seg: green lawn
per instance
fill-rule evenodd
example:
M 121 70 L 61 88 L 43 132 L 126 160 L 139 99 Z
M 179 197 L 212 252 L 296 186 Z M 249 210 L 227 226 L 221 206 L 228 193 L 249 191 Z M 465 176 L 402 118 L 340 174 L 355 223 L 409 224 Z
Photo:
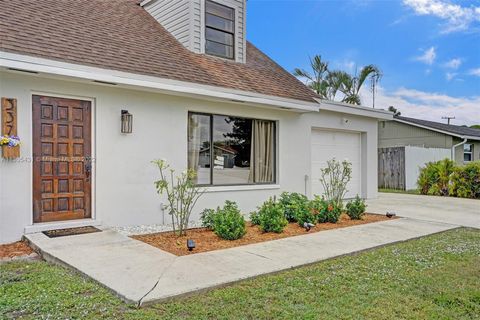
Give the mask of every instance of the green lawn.
M 420 193 L 417 189 L 405 190 L 391 189 L 387 189 L 379 188 L 378 190 L 379 192 L 388 193 L 396 193 L 409 194 L 420 195 Z
M 42 262 L 19 262 L 0 265 L 0 319 L 183 319 L 187 318 L 200 319 L 376 319 L 480 319 L 480 230 L 468 229 L 457 229 L 452 231 L 382 248 L 318 263 L 314 265 L 242 282 L 235 285 L 171 302 L 138 309 L 126 305 L 93 281 L 87 280 L 68 270 Z

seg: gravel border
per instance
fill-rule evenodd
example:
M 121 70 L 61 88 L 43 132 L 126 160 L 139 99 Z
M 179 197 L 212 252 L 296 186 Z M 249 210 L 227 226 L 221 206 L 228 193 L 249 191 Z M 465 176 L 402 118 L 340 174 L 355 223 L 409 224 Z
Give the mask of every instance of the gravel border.
M 164 225 L 160 224 L 151 224 L 149 225 L 126 226 L 122 227 L 112 227 L 111 229 L 119 233 L 127 236 L 136 235 L 141 235 L 161 232 L 172 231 L 173 229 L 171 224 Z M 189 222 L 189 228 L 198 228 L 202 227 L 201 222 Z

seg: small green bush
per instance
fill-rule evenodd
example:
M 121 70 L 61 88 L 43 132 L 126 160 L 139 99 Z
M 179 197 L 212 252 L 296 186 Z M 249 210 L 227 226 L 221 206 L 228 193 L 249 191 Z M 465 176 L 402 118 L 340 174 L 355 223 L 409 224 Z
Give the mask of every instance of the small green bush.
M 204 209 L 201 214 L 200 217 L 201 223 L 202 221 L 202 226 L 208 229 L 213 230 L 214 224 L 214 220 L 216 212 L 214 209 Z
M 335 201 L 328 201 L 326 206 L 321 210 L 317 216 L 318 220 L 318 222 L 323 223 L 329 222 L 332 223 L 337 223 L 339 219 L 342 212 L 341 206 Z
M 280 195 L 279 202 L 283 208 L 286 219 L 290 222 L 300 222 L 300 220 L 308 220 L 311 215 L 309 207 L 309 200 L 305 195 L 297 193 L 292 193 L 284 192 Z M 303 225 L 303 222 L 300 223 Z
M 260 217 L 258 213 L 259 212 L 254 212 L 250 213 L 250 222 L 254 225 L 260 225 Z
M 353 220 L 361 220 L 365 213 L 366 205 L 364 200 L 362 199 L 357 195 L 354 200 L 351 201 L 347 203 L 346 208 L 346 212 L 349 217 Z
M 466 198 L 480 198 L 480 161 L 474 161 L 462 166 L 458 166 L 452 161 L 448 159 L 445 159 L 440 161 L 427 163 L 425 167 L 421 168 L 420 174 L 417 183 L 421 194 L 444 196 L 452 196 Z
M 204 210 L 201 217 L 202 221 L 202 225 L 212 230 L 221 238 L 228 240 L 235 240 L 244 236 L 246 232 L 245 218 L 241 214 L 236 203 L 231 201 L 226 201 L 223 208 L 218 207 L 216 210 L 210 209 Z
M 325 208 L 327 207 L 327 202 L 324 198 L 317 195 L 316 195 L 313 200 L 312 199 L 309 203 L 309 207 L 312 213 L 316 216 Z
M 426 195 L 430 195 L 447 196 L 449 193 L 449 185 L 450 179 L 452 174 L 456 168 L 454 161 L 447 159 L 445 159 L 440 161 L 427 163 L 425 167 L 421 168 L 417 184 L 419 188 L 420 193 Z
M 463 166 L 456 167 L 456 168 L 451 176 L 451 181 L 449 187 L 449 195 L 464 198 L 469 198 L 480 199 L 480 161 L 474 161 L 476 162 L 471 162 Z
M 281 233 L 284 229 L 288 223 L 284 213 L 284 207 L 278 202 L 274 198 L 270 198 L 270 199 L 263 203 L 263 205 L 259 208 L 258 213 L 258 219 L 260 228 L 265 232 L 270 232 Z

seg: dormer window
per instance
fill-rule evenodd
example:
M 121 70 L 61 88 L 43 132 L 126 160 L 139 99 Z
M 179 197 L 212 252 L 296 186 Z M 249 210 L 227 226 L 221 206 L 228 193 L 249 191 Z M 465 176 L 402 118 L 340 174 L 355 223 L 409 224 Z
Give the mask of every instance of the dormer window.
M 207 0 L 205 3 L 205 11 L 206 15 L 205 20 L 205 52 L 208 54 L 229 59 L 234 59 L 235 19 L 235 9 Z

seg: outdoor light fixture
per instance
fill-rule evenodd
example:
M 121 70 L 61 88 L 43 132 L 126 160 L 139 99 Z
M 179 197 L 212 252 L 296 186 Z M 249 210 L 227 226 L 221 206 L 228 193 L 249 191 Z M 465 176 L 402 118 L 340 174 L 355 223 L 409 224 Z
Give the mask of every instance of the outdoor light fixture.
M 191 251 L 195 248 L 195 244 L 194 240 L 190 239 L 187 240 L 187 245 L 188 251 Z
M 128 110 L 122 110 L 121 113 L 121 132 L 124 133 L 132 133 L 132 129 L 133 115 L 128 112 Z
M 308 222 L 304 222 L 304 225 L 303 225 L 307 232 L 310 231 L 311 228 L 315 226 L 314 224 Z
M 397 215 L 393 212 L 386 212 L 386 217 L 391 218 L 396 216 Z

